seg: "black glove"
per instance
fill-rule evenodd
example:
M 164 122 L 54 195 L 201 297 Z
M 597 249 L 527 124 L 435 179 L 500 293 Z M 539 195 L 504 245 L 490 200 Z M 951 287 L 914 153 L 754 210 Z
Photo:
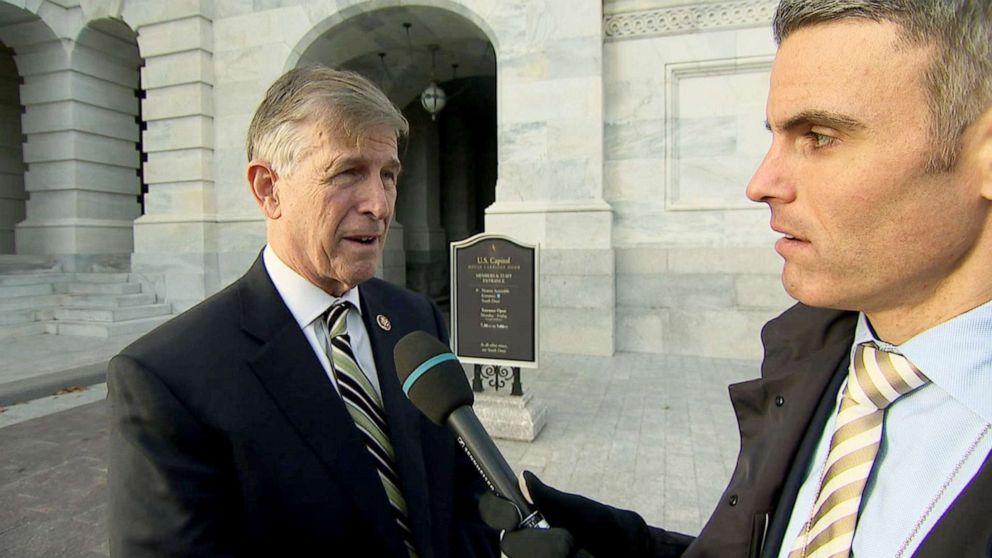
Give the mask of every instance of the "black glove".
M 553 529 L 516 529 L 519 516 L 513 503 L 486 493 L 480 501 L 480 511 L 483 519 L 493 527 L 507 531 L 501 542 L 502 551 L 510 558 L 567 558 L 578 555 L 580 548 L 599 558 L 622 557 L 631 558 L 656 556 L 656 537 L 662 536 L 663 553 L 658 555 L 677 556 L 691 538 L 650 528 L 637 513 L 612 507 L 581 496 L 559 491 L 544 484 L 528 471 L 523 474 L 529 496 Z M 679 542 L 677 553 L 668 554 L 670 542 Z M 678 537 L 673 541 L 669 536 Z
M 566 530 L 561 528 L 539 529 L 530 528 L 518 529 L 521 519 L 520 510 L 510 501 L 487 491 L 482 494 L 479 502 L 480 514 L 484 522 L 491 527 L 505 532 L 500 545 L 502 553 L 509 558 L 574 558 L 577 551 L 572 535 Z

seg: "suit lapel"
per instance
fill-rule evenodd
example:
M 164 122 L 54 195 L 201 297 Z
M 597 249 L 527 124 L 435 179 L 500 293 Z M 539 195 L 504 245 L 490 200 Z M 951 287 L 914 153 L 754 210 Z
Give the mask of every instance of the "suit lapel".
M 992 492 L 992 454 L 989 454 L 978 472 L 922 541 L 915 555 L 920 558 L 937 558 L 949 556 L 992 556 L 992 523 L 988 519 L 992 514 L 992 500 L 989 496 Z
M 328 468 L 331 482 L 335 482 L 348 494 L 354 507 L 379 534 L 380 539 L 393 555 L 405 555 L 406 551 L 397 531 L 383 487 L 366 448 L 350 416 L 303 333 L 275 289 L 259 257 L 240 285 L 239 296 L 241 301 L 243 330 L 259 342 L 259 351 L 248 360 L 248 367 L 261 383 L 306 444 Z
M 388 294 L 374 280 L 363 283 L 360 287 L 362 317 L 368 333 L 382 393 L 383 404 L 390 432 L 390 438 L 395 450 L 397 470 L 401 480 L 403 493 L 408 505 L 410 523 L 420 555 L 425 558 L 432 555 L 431 516 L 420 427 L 421 415 L 403 393 L 396 374 L 393 355 L 395 345 L 410 329 L 412 320 L 402 320 L 403 316 L 391 315 L 398 306 L 389 300 Z M 387 321 L 382 323 L 380 316 Z
M 730 386 L 730 397 L 738 419 L 741 447 L 737 465 L 725 495 L 747 494 L 747 503 L 718 507 L 697 540 L 709 545 L 709 550 L 733 548 L 760 548 L 766 535 L 768 515 L 774 512 L 782 497 L 783 483 L 794 461 L 809 458 L 797 454 L 804 435 L 821 400 L 825 397 L 838 362 L 849 352 L 853 334 L 855 314 L 821 310 L 798 305 L 768 324 L 761 332 L 766 354 L 762 364 L 762 378 Z M 688 555 L 706 554 L 701 545 L 693 544 Z M 794 340 L 800 340 L 805 345 L 795 346 Z

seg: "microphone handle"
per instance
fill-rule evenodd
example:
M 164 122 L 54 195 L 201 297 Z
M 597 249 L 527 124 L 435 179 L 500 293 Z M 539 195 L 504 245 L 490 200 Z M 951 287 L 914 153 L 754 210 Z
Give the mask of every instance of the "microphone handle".
M 480 422 L 471 406 L 462 406 L 451 412 L 445 422 L 456 435 L 458 443 L 465 451 L 491 490 L 496 494 L 512 502 L 518 509 L 522 518 L 519 528 L 548 528 L 548 524 L 538 510 L 525 499 L 518 486 L 515 474 Z

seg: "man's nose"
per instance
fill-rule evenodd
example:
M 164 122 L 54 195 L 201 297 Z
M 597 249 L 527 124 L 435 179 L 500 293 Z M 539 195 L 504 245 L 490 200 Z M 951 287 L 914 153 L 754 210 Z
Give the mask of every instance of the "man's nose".
M 378 176 L 372 176 L 368 181 L 362 193 L 363 198 L 361 208 L 362 213 L 366 214 L 375 219 L 384 219 L 389 215 L 392 208 L 392 204 L 391 197 L 387 191 L 389 187 L 384 182 L 382 178 Z
M 788 178 L 787 166 L 784 158 L 773 144 L 752 176 L 746 188 L 746 195 L 751 201 L 768 203 L 774 200 L 785 202 L 792 201 L 795 195 L 792 180 Z

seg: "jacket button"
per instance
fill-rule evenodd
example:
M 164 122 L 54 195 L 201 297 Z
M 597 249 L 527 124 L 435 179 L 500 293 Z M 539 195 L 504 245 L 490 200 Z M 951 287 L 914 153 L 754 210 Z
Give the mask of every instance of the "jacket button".
M 780 395 L 779 395 L 777 396 L 776 396 L 774 401 L 776 406 L 781 407 L 784 405 L 785 401 L 784 397 Z
M 738 495 L 734 494 L 730 496 L 728 500 L 728 504 L 731 506 L 735 506 L 737 505 L 739 500 Z

